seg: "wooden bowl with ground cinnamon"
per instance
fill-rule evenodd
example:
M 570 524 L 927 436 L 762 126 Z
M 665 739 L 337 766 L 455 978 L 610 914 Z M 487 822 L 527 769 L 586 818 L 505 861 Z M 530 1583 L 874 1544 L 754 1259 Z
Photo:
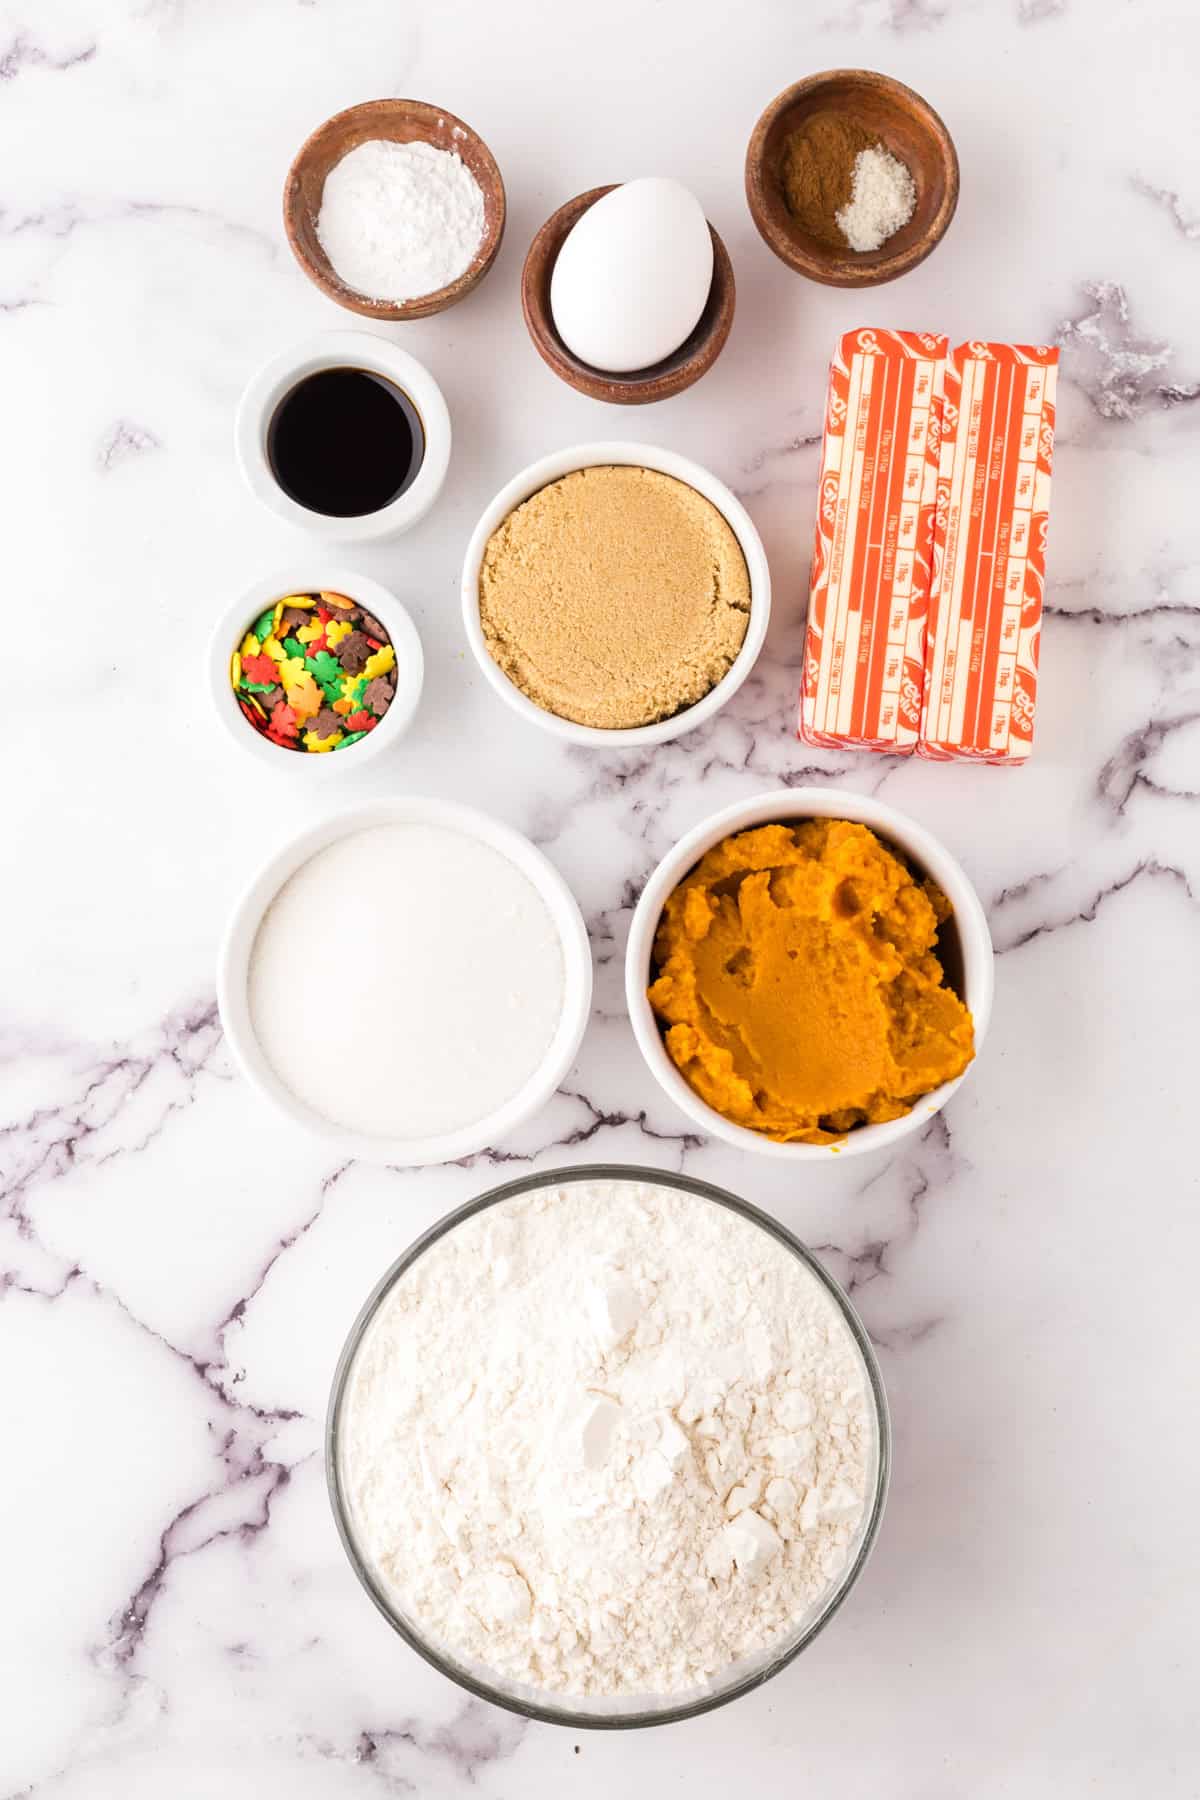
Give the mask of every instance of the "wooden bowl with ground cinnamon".
M 867 70 L 839 69 L 808 77 L 783 90 L 761 115 L 746 150 L 745 185 L 748 204 L 758 232 L 778 257 L 794 270 L 828 286 L 865 287 L 887 283 L 915 267 L 932 252 L 950 224 L 958 199 L 959 169 L 953 142 L 941 118 L 917 93 L 887 76 Z M 889 172 L 906 192 L 909 215 L 874 248 L 854 249 L 845 223 L 878 217 L 886 230 Z M 856 163 L 863 151 L 883 169 L 882 193 L 867 180 L 861 197 L 855 183 Z

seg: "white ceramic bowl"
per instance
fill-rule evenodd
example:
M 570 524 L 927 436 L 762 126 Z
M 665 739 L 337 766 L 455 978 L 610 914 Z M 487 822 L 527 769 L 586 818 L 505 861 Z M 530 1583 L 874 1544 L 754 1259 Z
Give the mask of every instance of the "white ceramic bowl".
M 240 401 L 235 425 L 235 444 L 238 461 L 251 491 L 269 508 L 292 525 L 339 542 L 365 542 L 389 537 L 408 530 L 424 516 L 440 493 L 448 467 L 451 445 L 451 424 L 445 400 L 435 379 L 417 359 L 387 340 L 364 331 L 337 331 L 320 334 L 277 354 L 260 369 L 247 386 Z M 299 381 L 323 369 L 347 367 L 366 370 L 392 382 L 407 394 L 421 419 L 425 440 L 424 460 L 407 490 L 388 505 L 369 514 L 341 518 L 313 511 L 292 499 L 277 483 L 267 453 L 268 428 L 280 402 Z
M 221 617 L 210 641 L 207 667 L 209 689 L 218 718 L 238 746 L 275 771 L 321 782 L 348 772 L 387 751 L 407 730 L 420 700 L 424 675 L 421 640 L 407 611 L 389 591 L 374 580 L 341 568 L 318 563 L 305 566 L 295 565 L 262 580 L 238 596 Z M 396 656 L 396 685 L 392 703 L 372 731 L 352 746 L 321 754 L 291 752 L 269 741 L 248 723 L 236 703 L 230 679 L 231 656 L 253 621 L 275 602 L 290 594 L 322 591 L 341 593 L 361 604 L 387 628 Z
M 736 692 L 751 671 L 764 642 L 770 614 L 770 574 L 762 541 L 748 513 L 730 490 L 704 467 L 676 453 L 644 444 L 621 441 L 575 445 L 537 460 L 511 479 L 488 504 L 474 530 L 466 552 L 462 578 L 462 605 L 467 638 L 476 660 L 492 688 L 517 714 L 563 740 L 593 747 L 613 748 L 659 744 L 684 734 L 713 716 Z M 479 618 L 479 578 L 486 547 L 493 532 L 515 508 L 545 486 L 576 470 L 601 465 L 641 466 L 670 475 L 701 493 L 723 514 L 739 541 L 750 577 L 751 603 L 746 635 L 738 655 L 721 681 L 695 704 L 665 720 L 640 727 L 610 730 L 583 725 L 560 717 L 535 704 L 505 675 L 489 653 Z
M 709 818 L 685 836 L 654 870 L 637 903 L 629 933 L 625 970 L 627 1006 L 636 1039 L 648 1067 L 666 1094 L 703 1129 L 738 1148 L 798 1164 L 827 1162 L 829 1158 L 886 1149 L 924 1126 L 948 1101 L 966 1075 L 946 1083 L 919 1099 L 907 1115 L 887 1123 L 858 1127 L 835 1145 L 781 1144 L 729 1121 L 710 1107 L 691 1089 L 666 1052 L 659 1023 L 647 998 L 654 938 L 665 901 L 705 852 L 727 836 L 767 823 L 832 818 L 862 823 L 905 854 L 914 868 L 933 878 L 952 903 L 962 961 L 962 997 L 973 1015 L 977 1057 L 988 1028 L 994 989 L 994 958 L 988 925 L 980 901 L 960 865 L 934 837 L 910 818 L 876 799 L 842 791 L 810 788 L 773 791 L 732 805 Z
M 588 1019 L 592 987 L 592 965 L 586 930 L 577 903 L 562 877 L 539 850 L 518 832 L 471 808 L 433 798 L 404 797 L 351 809 L 306 830 L 278 850 L 252 879 L 235 906 L 218 955 L 217 996 L 224 1033 L 243 1075 L 294 1124 L 325 1140 L 338 1155 L 410 1167 L 449 1162 L 490 1147 L 535 1114 L 550 1098 L 573 1063 Z M 558 931 L 564 961 L 564 998 L 561 1018 L 541 1066 L 515 1095 L 488 1117 L 451 1132 L 423 1138 L 392 1138 L 361 1135 L 312 1116 L 279 1079 L 260 1048 L 251 1018 L 247 989 L 251 954 L 260 923 L 283 884 L 314 855 L 343 836 L 382 825 L 415 823 L 437 826 L 462 833 L 497 850 L 526 876 L 543 900 Z

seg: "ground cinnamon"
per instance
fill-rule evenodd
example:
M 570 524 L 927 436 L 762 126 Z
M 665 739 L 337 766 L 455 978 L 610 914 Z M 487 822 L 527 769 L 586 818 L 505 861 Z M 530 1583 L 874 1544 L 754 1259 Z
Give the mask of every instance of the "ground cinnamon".
M 874 147 L 879 138 L 852 120 L 827 111 L 810 116 L 784 142 L 780 166 L 780 183 L 788 209 L 802 229 L 824 247 L 846 250 L 846 238 L 835 217 L 851 200 L 855 159 L 861 151 Z

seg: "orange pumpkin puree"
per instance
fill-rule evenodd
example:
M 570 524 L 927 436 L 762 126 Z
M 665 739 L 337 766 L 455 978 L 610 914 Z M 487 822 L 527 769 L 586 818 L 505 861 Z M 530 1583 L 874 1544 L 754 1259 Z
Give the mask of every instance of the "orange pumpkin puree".
M 830 1143 L 857 1126 L 902 1117 L 918 1098 L 963 1072 L 975 1054 L 971 1013 L 946 985 L 934 949 L 938 927 L 952 912 L 946 897 L 929 881 L 919 884 L 900 857 L 861 824 L 821 819 L 795 825 L 769 824 L 726 839 L 708 852 L 666 902 L 655 940 L 650 1003 L 665 1026 L 665 1046 L 697 1096 L 729 1120 L 781 1142 Z

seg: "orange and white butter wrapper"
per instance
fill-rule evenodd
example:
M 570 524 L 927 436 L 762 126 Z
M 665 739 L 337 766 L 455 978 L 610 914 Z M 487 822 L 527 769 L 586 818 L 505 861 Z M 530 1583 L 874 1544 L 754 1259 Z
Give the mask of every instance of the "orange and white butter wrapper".
M 970 342 L 953 349 L 946 364 L 941 462 L 938 481 L 925 690 L 917 754 L 935 760 L 974 760 L 1003 764 L 1021 763 L 1031 752 L 1037 687 L 1054 430 L 1058 347 Z
M 811 576 L 799 729 L 802 740 L 814 745 L 908 754 L 917 744 L 924 677 L 926 624 L 932 572 L 934 513 L 939 469 L 943 378 L 948 341 L 943 335 L 861 328 L 842 337 L 831 366 Z

